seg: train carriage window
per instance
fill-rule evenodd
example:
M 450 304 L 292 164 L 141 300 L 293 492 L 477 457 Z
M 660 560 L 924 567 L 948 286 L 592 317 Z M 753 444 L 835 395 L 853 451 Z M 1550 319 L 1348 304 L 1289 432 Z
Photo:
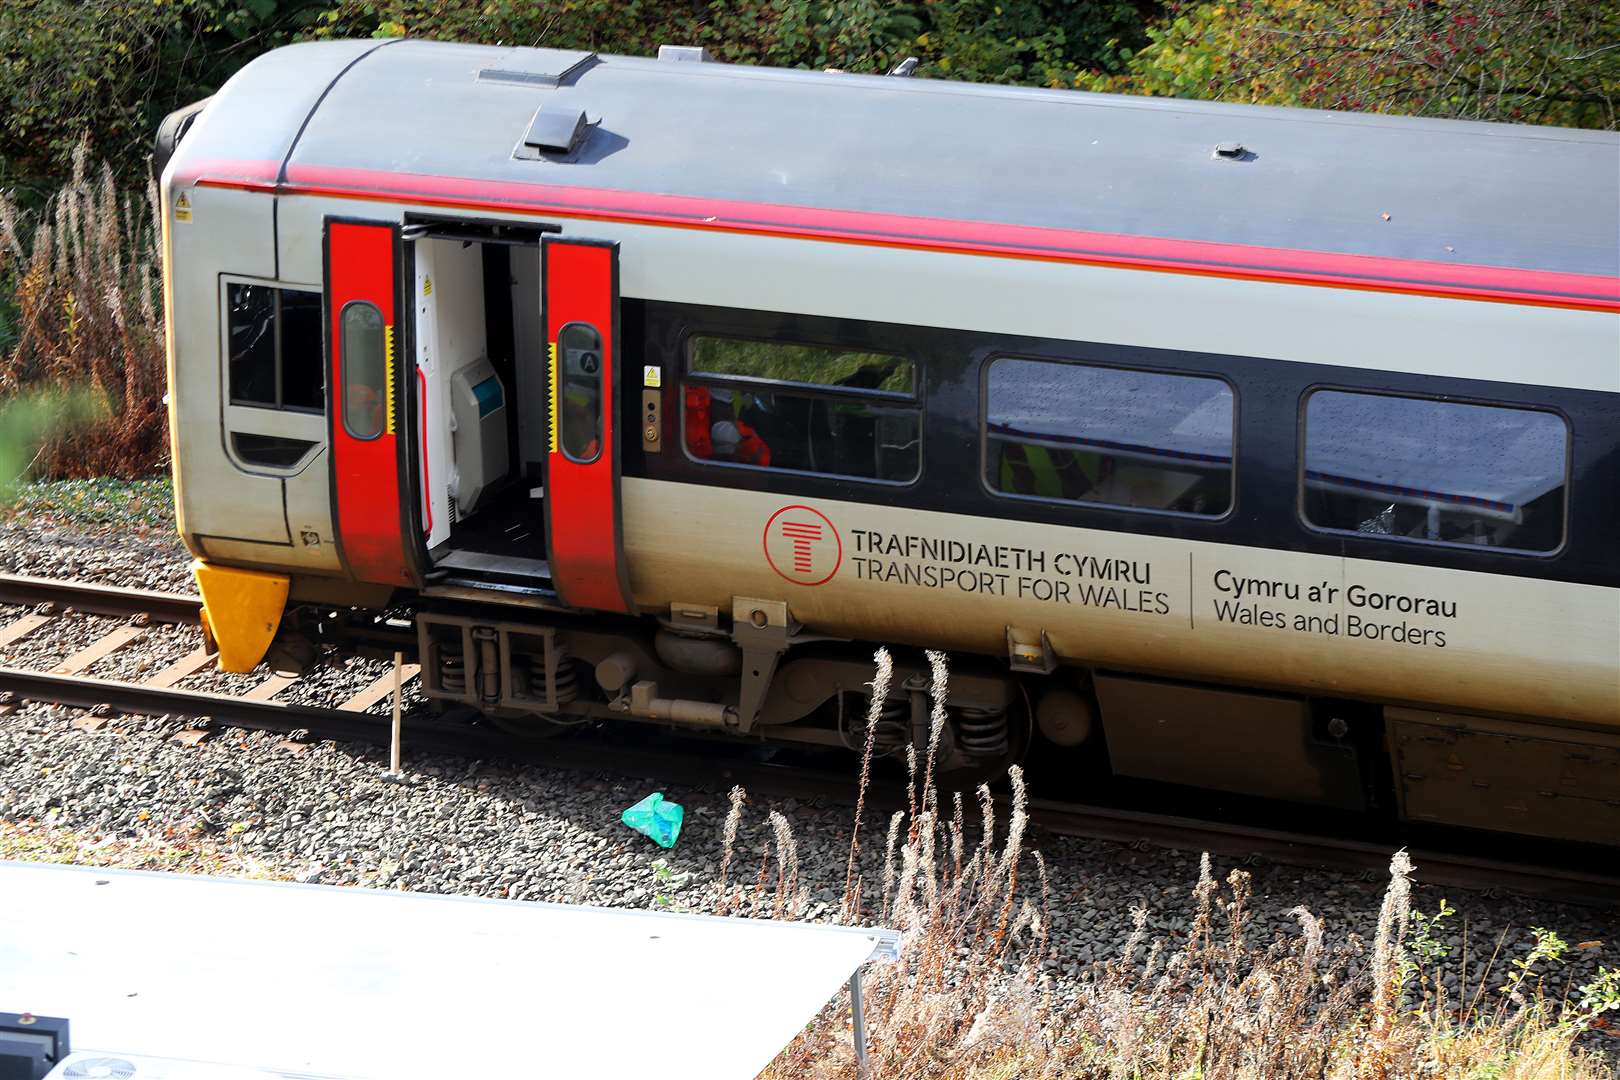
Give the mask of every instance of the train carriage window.
M 384 320 L 378 308 L 369 302 L 355 301 L 343 308 L 341 323 L 341 369 L 343 384 L 343 421 L 346 429 L 355 439 L 374 439 L 383 433 L 387 400 L 387 381 Z
M 229 397 L 233 404 L 267 408 L 323 412 L 325 397 L 321 323 L 321 298 L 319 292 L 229 281 L 226 286 Z
M 913 362 L 905 356 L 814 344 L 695 335 L 687 340 L 688 377 L 683 386 L 683 440 L 689 456 L 701 460 L 895 483 L 914 481 L 920 470 L 921 415 Z
M 1211 516 L 1223 516 L 1232 505 L 1235 404 L 1231 386 L 1218 378 L 1009 357 L 991 362 L 986 385 L 986 479 L 992 490 L 1002 494 Z
M 1312 393 L 1306 402 L 1302 507 L 1306 522 L 1321 529 L 1403 539 L 1533 552 L 1554 551 L 1563 541 L 1568 428 L 1561 416 L 1538 410 L 1323 389 Z

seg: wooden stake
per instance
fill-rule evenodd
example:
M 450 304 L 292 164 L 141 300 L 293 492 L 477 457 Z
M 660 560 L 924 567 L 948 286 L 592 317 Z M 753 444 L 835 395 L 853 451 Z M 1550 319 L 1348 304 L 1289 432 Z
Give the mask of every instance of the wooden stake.
M 402 653 L 396 651 L 394 655 L 392 728 L 390 766 L 390 772 L 398 776 L 401 772 L 402 689 L 402 674 L 403 658 Z

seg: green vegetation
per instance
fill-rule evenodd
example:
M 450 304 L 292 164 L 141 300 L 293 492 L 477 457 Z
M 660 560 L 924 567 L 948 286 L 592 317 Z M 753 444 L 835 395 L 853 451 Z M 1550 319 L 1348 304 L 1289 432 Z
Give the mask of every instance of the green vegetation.
M 869 389 L 906 393 L 915 390 L 913 367 L 908 359 L 895 355 L 859 352 L 844 352 L 836 348 L 704 336 L 691 339 L 691 370 L 716 375 L 732 375 L 821 386 Z
M 38 481 L 16 487 L 8 494 L 0 489 L 0 520 L 58 523 L 79 530 L 91 530 L 106 526 L 117 526 L 120 531 L 149 530 L 172 533 L 175 529 L 172 481 L 165 475 L 133 480 L 102 478 Z
M 1253 103 L 1615 129 L 1620 122 L 1620 5 L 1603 0 L 1381 0 L 1232 0 L 1177 6 L 1171 18 L 1146 28 L 1150 44 L 1127 60 L 1127 74 L 1081 81 L 1095 89 Z
M 32 392 L 7 399 L 0 398 L 0 511 L 9 506 L 46 445 L 56 439 L 73 437 L 95 416 L 93 399 L 81 393 Z

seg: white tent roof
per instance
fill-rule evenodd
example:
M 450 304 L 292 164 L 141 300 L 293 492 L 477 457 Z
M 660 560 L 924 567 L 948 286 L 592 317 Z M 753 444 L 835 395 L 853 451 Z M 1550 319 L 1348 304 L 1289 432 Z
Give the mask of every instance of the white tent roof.
M 215 1062 L 260 1070 L 268 1077 L 293 1073 L 359 1080 L 533 1076 L 726 1080 L 754 1077 L 866 961 L 893 958 L 897 935 L 892 931 L 138 872 L 0 862 L 0 1009 L 68 1017 L 74 1050 Z

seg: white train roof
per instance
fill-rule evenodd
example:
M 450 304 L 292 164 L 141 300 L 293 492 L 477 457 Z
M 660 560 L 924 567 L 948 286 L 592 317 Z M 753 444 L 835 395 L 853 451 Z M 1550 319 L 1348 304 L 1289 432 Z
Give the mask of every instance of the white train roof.
M 1615 133 L 1206 103 L 591 54 L 404 40 L 307 43 L 276 50 L 250 63 L 219 92 L 180 147 L 174 175 L 339 176 L 358 186 L 381 176 L 620 193 L 1065 230 L 1620 278 L 1620 136 Z M 577 146 L 561 152 L 523 145 L 527 137 L 565 147 L 578 130 Z

